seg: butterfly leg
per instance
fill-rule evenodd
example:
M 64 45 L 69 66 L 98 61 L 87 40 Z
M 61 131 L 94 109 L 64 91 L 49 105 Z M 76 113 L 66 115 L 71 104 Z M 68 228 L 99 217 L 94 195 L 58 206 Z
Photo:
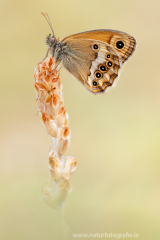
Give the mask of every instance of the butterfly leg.
M 52 72 L 46 75 L 46 76 L 50 75 L 56 70 L 59 65 L 59 63 L 53 70 Z
M 50 47 L 48 47 L 45 57 L 42 59 L 43 60 L 39 62 L 38 65 L 44 61 L 48 56 L 50 49 Z
M 46 76 L 50 75 L 57 69 L 61 62 L 59 62 L 55 67 L 52 72 L 46 75 Z M 60 71 L 62 67 L 62 65 L 59 70 L 57 71 Z

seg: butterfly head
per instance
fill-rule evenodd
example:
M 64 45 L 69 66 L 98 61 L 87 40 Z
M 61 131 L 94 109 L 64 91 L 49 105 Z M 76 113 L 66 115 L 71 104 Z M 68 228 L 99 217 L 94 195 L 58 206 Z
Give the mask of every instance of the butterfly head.
M 46 43 L 49 47 L 53 48 L 53 46 L 56 46 L 58 42 L 57 39 L 53 36 L 50 35 L 52 34 L 49 34 L 46 39 Z
M 60 39 L 56 39 L 53 35 L 52 37 L 51 34 L 49 34 L 46 39 L 46 44 L 49 46 L 51 55 L 52 55 L 57 63 L 61 61 L 64 55 L 65 49 L 65 44 L 60 41 Z

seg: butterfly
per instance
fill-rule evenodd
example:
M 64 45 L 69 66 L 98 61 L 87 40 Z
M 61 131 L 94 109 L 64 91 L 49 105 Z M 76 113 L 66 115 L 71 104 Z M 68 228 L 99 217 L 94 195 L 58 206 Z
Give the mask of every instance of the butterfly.
M 49 52 L 56 62 L 57 66 L 62 62 L 63 66 L 77 79 L 91 92 L 95 94 L 101 93 L 110 88 L 111 87 L 115 86 L 116 78 L 118 79 L 119 73 L 125 61 L 134 53 L 136 46 L 136 39 L 130 35 L 124 32 L 114 30 L 102 29 L 89 31 L 76 34 L 67 37 L 60 41 L 60 40 L 55 37 L 53 29 L 51 22 L 47 13 L 42 13 L 46 19 L 52 31 L 53 35 L 50 34 L 47 36 L 46 43 L 48 47 L 47 53 L 44 59 L 47 57 Z

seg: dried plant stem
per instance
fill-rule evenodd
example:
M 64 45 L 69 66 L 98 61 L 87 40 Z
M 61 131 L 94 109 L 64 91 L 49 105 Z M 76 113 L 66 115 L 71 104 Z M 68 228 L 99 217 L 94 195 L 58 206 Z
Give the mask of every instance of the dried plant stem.
M 34 76 L 35 80 L 35 88 L 37 96 L 38 108 L 38 112 L 41 117 L 43 126 L 47 129 L 48 134 L 52 136 L 53 144 L 53 149 L 50 149 L 49 156 L 49 169 L 52 180 L 44 189 L 43 187 L 42 196 L 45 202 L 52 208 L 57 210 L 58 214 L 59 231 L 63 236 L 66 230 L 65 224 L 63 220 L 63 211 L 62 211 L 64 203 L 68 194 L 71 190 L 71 185 L 69 179 L 74 171 L 76 170 L 77 163 L 74 157 L 70 157 L 65 158 L 64 155 L 69 146 L 71 133 L 68 124 L 68 115 L 65 109 L 64 104 L 62 90 L 62 85 L 59 76 L 58 70 L 54 70 L 56 66 L 53 57 L 48 57 L 41 63 L 36 67 Z
M 57 212 L 57 235 L 58 239 L 67 239 L 68 235 L 68 233 L 69 229 L 64 220 L 63 214 L 64 215 L 63 209 L 64 205 L 63 205 L 60 207 L 59 208 Z

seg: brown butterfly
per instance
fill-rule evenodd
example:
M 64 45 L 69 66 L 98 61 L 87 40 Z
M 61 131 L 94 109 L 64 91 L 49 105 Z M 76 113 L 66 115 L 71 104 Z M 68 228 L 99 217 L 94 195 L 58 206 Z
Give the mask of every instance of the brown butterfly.
M 119 76 L 119 71 L 126 60 L 132 55 L 134 51 L 136 46 L 136 42 L 135 38 L 128 34 L 120 31 L 110 30 L 102 29 L 104 30 L 96 30 L 84 32 L 72 35 L 65 38 L 61 41 L 55 37 L 53 29 L 51 22 L 47 13 L 42 13 L 46 19 L 52 31 L 53 35 L 52 38 L 50 33 L 47 37 L 46 42 L 48 46 L 47 52 L 46 56 L 47 58 L 49 51 L 54 58 L 58 66 L 61 61 L 66 69 L 77 79 L 90 91 L 95 94 L 103 92 L 110 87 L 115 85 L 115 79 Z

